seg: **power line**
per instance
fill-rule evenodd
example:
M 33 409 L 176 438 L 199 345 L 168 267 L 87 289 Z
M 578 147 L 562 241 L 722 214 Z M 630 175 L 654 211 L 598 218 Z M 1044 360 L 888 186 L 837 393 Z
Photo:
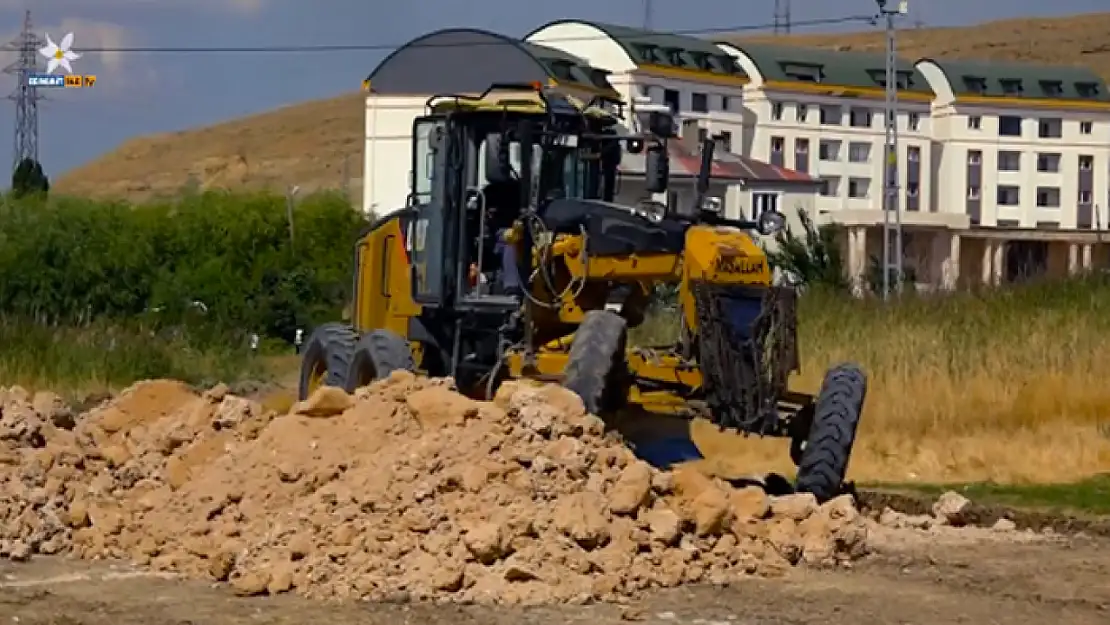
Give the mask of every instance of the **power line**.
M 95 47 L 75 49 L 79 53 L 295 53 L 373 51 L 391 51 L 403 46 L 414 47 L 440 48 L 469 47 L 496 45 L 515 45 L 517 41 L 506 42 L 454 43 L 372 44 L 280 45 L 248 47 L 221 47 L 217 46 L 175 47 L 160 46 L 150 47 Z M 714 28 L 692 29 L 659 32 L 663 34 L 686 36 L 695 36 L 771 30 L 775 27 L 774 23 L 750 25 L 742 25 Z M 854 15 L 842 17 L 794 21 L 790 23 L 792 27 L 826 26 L 853 23 L 875 23 L 874 15 Z M 581 36 L 544 39 L 544 43 L 605 40 L 607 36 Z

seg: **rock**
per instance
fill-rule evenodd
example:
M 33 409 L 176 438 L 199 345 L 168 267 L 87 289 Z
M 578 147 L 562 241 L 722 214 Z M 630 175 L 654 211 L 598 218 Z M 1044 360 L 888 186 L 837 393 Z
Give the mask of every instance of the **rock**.
M 775 517 L 787 518 L 796 521 L 802 521 L 818 510 L 818 504 L 815 496 L 810 493 L 797 493 L 788 495 L 771 498 L 771 514 Z
M 645 519 L 648 525 L 653 539 L 665 545 L 672 545 L 677 542 L 681 534 L 682 521 L 678 514 L 669 509 L 656 509 L 646 512 Z
M 933 516 L 943 524 L 958 527 L 966 525 L 969 519 L 965 516 L 971 505 L 971 501 L 964 496 L 953 491 L 947 491 L 941 495 L 932 507 Z
M 999 518 L 992 526 L 992 530 L 998 532 L 1012 532 L 1017 530 L 1017 526 L 1015 522 L 1007 518 Z
M 31 559 L 33 551 L 30 545 L 22 541 L 14 541 L 7 550 L 9 559 L 14 562 L 26 562 Z
M 609 506 L 612 513 L 628 515 L 633 514 L 643 506 L 648 505 L 652 487 L 653 470 L 646 462 L 636 461 L 625 467 L 609 495 Z
M 554 526 L 584 549 L 590 550 L 604 545 L 610 537 L 608 520 L 605 514 L 605 501 L 598 493 L 580 492 L 568 496 L 559 502 L 552 516 Z
M 294 405 L 292 410 L 293 414 L 318 418 L 332 417 L 343 413 L 354 405 L 353 397 L 340 388 L 331 386 L 321 386 L 305 400 Z
M 245 573 L 238 577 L 231 580 L 231 587 L 234 593 L 238 596 L 254 596 L 266 594 L 268 586 L 271 580 L 269 574 L 257 571 L 251 571 Z

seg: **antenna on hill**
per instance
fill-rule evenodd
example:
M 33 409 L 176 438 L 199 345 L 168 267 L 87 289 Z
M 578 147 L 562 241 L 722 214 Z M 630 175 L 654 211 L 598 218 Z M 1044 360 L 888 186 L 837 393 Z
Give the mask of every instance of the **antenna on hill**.
M 652 30 L 653 12 L 652 0 L 643 0 L 643 30 Z
M 790 34 L 791 30 L 791 11 L 790 0 L 775 0 L 773 22 L 775 35 Z
M 24 158 L 38 161 L 38 102 L 45 99 L 38 92 L 38 88 L 30 85 L 30 76 L 38 70 L 39 49 L 46 43 L 36 36 L 32 29 L 31 13 L 28 9 L 25 14 L 22 30 L 16 38 L 4 45 L 3 49 L 16 52 L 18 56 L 16 61 L 4 68 L 3 72 L 16 77 L 16 90 L 7 97 L 16 103 L 14 139 L 13 171 Z

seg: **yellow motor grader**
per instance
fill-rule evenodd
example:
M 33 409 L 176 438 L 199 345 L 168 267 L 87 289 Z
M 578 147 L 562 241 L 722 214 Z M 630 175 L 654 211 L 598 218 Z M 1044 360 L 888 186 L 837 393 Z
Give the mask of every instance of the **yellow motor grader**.
M 852 363 L 831 367 L 817 396 L 789 391 L 789 376 L 798 369 L 794 290 L 773 285 L 768 258 L 749 233 L 769 234 L 782 227 L 783 215 L 769 211 L 754 221 L 731 220 L 704 206 L 713 154 L 713 141 L 703 143 L 697 205 L 685 211 L 648 202 L 633 207 L 614 203 L 620 162 L 626 152 L 643 155 L 647 192 L 666 192 L 669 176 L 667 142 L 676 138 L 674 118 L 664 111 L 647 113 L 634 134 L 620 123 L 618 103 L 581 100 L 538 85 L 495 85 L 479 96 L 442 95 L 427 100 L 427 115 L 414 121 L 411 191 L 405 207 L 371 224 L 356 244 L 352 324 L 328 323 L 316 328 L 304 345 L 300 393 L 303 399 L 322 383 L 352 390 L 401 369 L 454 378 L 461 392 L 489 398 L 502 380 L 522 377 L 559 383 L 579 395 L 589 411 L 603 416 L 635 404 L 647 411 L 689 415 L 699 410 L 720 427 L 758 435 L 790 438 L 790 453 L 798 469 L 795 488 L 826 500 L 840 493 L 866 390 L 866 375 Z M 628 330 L 642 323 L 660 286 L 676 287 L 681 339 L 668 347 L 629 345 Z

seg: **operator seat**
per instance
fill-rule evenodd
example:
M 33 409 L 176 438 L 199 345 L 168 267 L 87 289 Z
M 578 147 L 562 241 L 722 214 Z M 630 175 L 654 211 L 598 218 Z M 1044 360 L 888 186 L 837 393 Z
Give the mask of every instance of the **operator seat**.
M 682 252 L 685 242 L 686 224 L 666 219 L 657 222 L 634 213 L 627 207 L 598 200 L 572 199 L 556 199 L 549 203 L 543 213 L 543 220 L 548 229 L 557 234 L 579 234 L 585 228 L 587 239 L 587 253 L 593 256 L 620 256 L 638 253 L 678 254 Z

